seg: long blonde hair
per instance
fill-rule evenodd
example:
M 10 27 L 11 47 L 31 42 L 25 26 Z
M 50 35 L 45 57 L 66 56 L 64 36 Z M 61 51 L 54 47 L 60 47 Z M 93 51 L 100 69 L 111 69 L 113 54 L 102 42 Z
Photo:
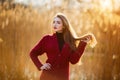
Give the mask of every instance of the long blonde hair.
M 67 18 L 64 14 L 60 13 L 58 13 L 54 16 L 60 18 L 61 19 L 63 23 L 63 28 L 64 26 L 63 30 L 63 34 L 65 42 L 69 44 L 69 45 L 72 50 L 76 50 L 77 49 L 76 42 L 77 40 L 81 40 L 82 38 L 83 37 L 87 35 L 91 35 L 92 36 L 92 40 L 88 43 L 92 46 L 90 47 L 94 47 L 95 46 L 97 42 L 93 34 L 89 33 L 90 34 L 86 34 L 81 37 L 78 37 L 72 27 Z

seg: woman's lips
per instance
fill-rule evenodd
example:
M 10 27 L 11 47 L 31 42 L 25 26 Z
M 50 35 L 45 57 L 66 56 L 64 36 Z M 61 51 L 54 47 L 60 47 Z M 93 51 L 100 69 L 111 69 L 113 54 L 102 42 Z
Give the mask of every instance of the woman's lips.
M 54 27 L 54 29 L 57 29 L 57 27 Z

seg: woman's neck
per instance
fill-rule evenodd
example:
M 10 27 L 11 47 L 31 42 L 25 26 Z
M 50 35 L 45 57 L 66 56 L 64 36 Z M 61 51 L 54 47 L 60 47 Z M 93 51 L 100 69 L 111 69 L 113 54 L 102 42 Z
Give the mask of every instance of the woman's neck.
M 63 30 L 58 30 L 60 31 L 55 31 L 58 33 L 63 33 Z
M 65 42 L 64 41 L 63 33 L 60 33 L 56 32 L 56 34 L 59 46 L 60 51 L 61 51 L 63 46 Z

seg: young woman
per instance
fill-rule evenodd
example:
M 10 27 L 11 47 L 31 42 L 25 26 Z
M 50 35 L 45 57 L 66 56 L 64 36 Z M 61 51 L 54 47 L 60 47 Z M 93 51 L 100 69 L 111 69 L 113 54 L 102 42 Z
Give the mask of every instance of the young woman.
M 92 35 L 86 35 L 80 38 L 74 38 L 76 37 L 75 34 L 72 29 L 69 22 L 66 17 L 62 14 L 58 13 L 54 18 L 53 23 L 52 23 L 54 31 L 53 35 L 48 35 L 44 36 L 36 46 L 31 50 L 30 55 L 31 58 L 34 63 L 38 69 L 42 71 L 40 78 L 40 80 L 69 80 L 69 63 L 76 64 L 79 60 L 83 53 L 87 44 L 91 39 L 92 41 Z M 46 53 L 47 57 L 46 63 L 42 64 L 40 60 L 39 61 L 38 56 L 44 54 L 42 53 Z M 78 46 L 76 45 L 76 41 L 80 41 L 79 42 Z

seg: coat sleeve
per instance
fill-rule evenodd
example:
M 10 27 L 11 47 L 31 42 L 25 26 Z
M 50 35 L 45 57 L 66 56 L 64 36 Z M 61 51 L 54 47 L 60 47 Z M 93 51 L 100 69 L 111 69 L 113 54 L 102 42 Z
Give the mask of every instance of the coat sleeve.
M 69 57 L 69 61 L 73 64 L 76 64 L 77 63 L 84 52 L 85 48 L 87 43 L 82 41 L 81 41 L 78 46 L 77 50 L 71 53 Z
M 39 71 L 40 69 L 40 68 L 42 65 L 41 61 L 38 59 L 38 56 L 43 54 L 45 52 L 45 48 L 44 50 L 46 41 L 47 36 L 44 36 L 37 44 L 30 52 L 30 57 L 35 65 L 38 69 Z

